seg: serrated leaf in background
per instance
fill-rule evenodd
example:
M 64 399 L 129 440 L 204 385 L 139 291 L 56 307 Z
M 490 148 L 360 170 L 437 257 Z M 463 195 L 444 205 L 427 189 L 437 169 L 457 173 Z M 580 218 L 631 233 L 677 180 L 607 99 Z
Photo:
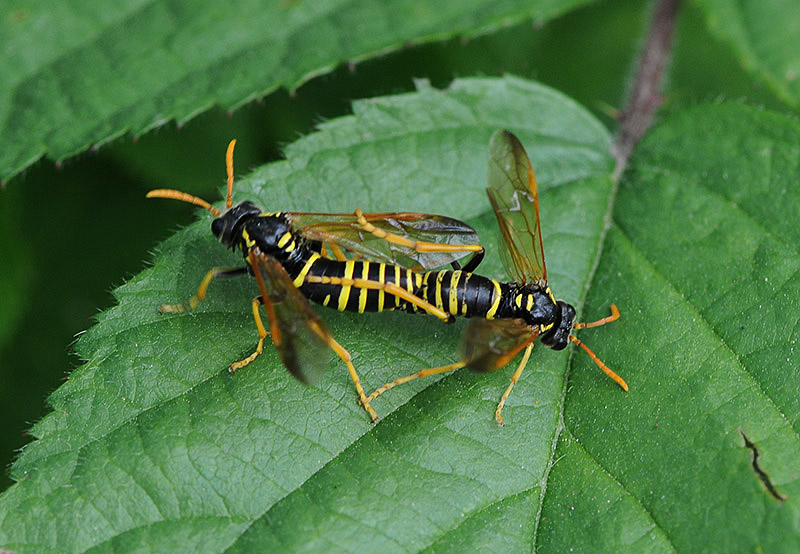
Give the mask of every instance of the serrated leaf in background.
M 581 0 L 516 1 L 503 3 L 481 0 L 441 2 L 436 5 L 408 0 L 385 2 L 334 0 L 311 2 L 191 2 L 129 0 L 112 3 L 61 2 L 57 6 L 32 2 L 5 7 L 0 18 L 0 50 L 6 54 L 3 83 L 0 87 L 0 133 L 6 145 L 0 151 L 0 179 L 6 181 L 44 155 L 58 161 L 129 132 L 137 136 L 172 119 L 181 124 L 216 104 L 230 110 L 280 87 L 291 88 L 342 63 L 364 59 L 412 43 L 457 36 L 472 36 L 531 17 L 543 22 L 586 2 Z

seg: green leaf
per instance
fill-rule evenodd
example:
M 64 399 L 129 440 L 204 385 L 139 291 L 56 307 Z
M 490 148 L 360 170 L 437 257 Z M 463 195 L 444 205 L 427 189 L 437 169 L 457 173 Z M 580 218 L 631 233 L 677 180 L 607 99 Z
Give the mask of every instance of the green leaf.
M 39 439 L 25 448 L 12 473 L 20 481 L 0 496 L 0 546 L 19 551 L 387 551 L 777 551 L 796 552 L 799 546 L 798 477 L 800 404 L 797 343 L 800 191 L 793 184 L 800 155 L 800 124 L 782 116 L 737 105 L 702 106 L 674 115 L 645 138 L 618 190 L 612 185 L 608 133 L 574 103 L 546 88 L 513 78 L 461 80 L 442 93 L 421 84 L 417 93 L 357 102 L 354 116 L 333 121 L 287 148 L 287 160 L 261 168 L 237 184 L 237 199 L 253 198 L 267 209 L 414 209 L 443 212 L 471 221 L 485 239 L 489 254 L 480 271 L 501 277 L 497 231 L 484 194 L 488 137 L 497 128 L 510 127 L 527 147 L 540 183 L 542 224 L 550 281 L 557 296 L 580 305 L 586 290 L 587 321 L 606 315 L 610 302 L 618 303 L 623 317 L 601 329 L 581 331 L 581 338 L 628 381 L 631 391 L 623 394 L 580 350 L 537 350 L 506 405 L 506 427 L 496 427 L 492 413 L 512 369 L 484 375 L 464 371 L 392 389 L 373 404 L 384 419 L 371 426 L 340 363 L 334 363 L 319 387 L 308 388 L 289 378 L 272 348 L 234 377 L 226 372 L 227 363 L 249 353 L 256 339 L 248 302 L 256 292 L 251 279 L 216 282 L 196 313 L 162 317 L 154 307 L 190 296 L 210 264 L 231 265 L 238 259 L 213 241 L 206 217 L 163 243 L 152 267 L 115 292 L 120 305 L 104 313 L 76 346 L 87 362 L 50 398 L 54 410 L 32 430 Z M 411 370 L 451 361 L 464 321 L 448 327 L 429 318 L 395 314 L 356 315 L 320 309 L 370 388 Z M 759 452 L 755 464 L 742 432 Z
M 800 294 L 798 243 L 799 193 L 796 183 L 800 153 L 800 124 L 783 116 L 738 105 L 702 106 L 676 115 L 655 129 L 641 144 L 617 197 L 613 222 L 587 303 L 594 307 L 616 300 L 623 315 L 617 323 L 603 328 L 603 354 L 627 379 L 632 391 L 621 401 L 598 400 L 590 361 L 577 357 L 564 417 L 570 439 L 554 472 L 573 463 L 571 441 L 577 441 L 590 459 L 592 471 L 611 477 L 678 551 L 737 551 L 796 552 L 800 546 L 800 481 L 797 469 L 800 456 L 800 360 L 796 351 Z M 616 503 L 621 491 L 604 499 L 593 486 L 564 480 L 559 493 L 545 500 L 546 524 L 560 530 L 564 521 L 596 512 L 605 526 L 620 524 Z M 759 448 L 758 466 L 786 499 L 782 504 L 768 493 L 752 464 L 740 430 Z M 575 539 L 556 532 L 561 548 L 576 545 Z M 566 506 L 579 504 L 580 515 Z M 582 544 L 592 545 L 591 535 Z
M 352 505 L 353 509 L 372 506 L 388 520 L 392 514 L 381 504 L 395 487 L 384 472 L 405 491 L 397 502 L 417 498 L 437 514 L 432 524 L 418 528 L 413 507 L 405 508 L 393 539 L 387 530 L 386 544 L 402 539 L 410 526 L 418 529 L 409 544 L 428 545 L 476 513 L 530 490 L 545 477 L 557 433 L 568 353 L 536 352 L 530 369 L 507 404 L 507 428 L 498 430 L 492 411 L 507 383 L 507 371 L 485 376 L 465 372 L 440 381 L 433 378 L 400 387 L 374 403 L 383 420 L 371 425 L 341 364 L 335 362 L 319 387 L 306 388 L 288 376 L 271 346 L 257 361 L 232 377 L 225 368 L 251 351 L 257 338 L 248 306 L 256 287 L 248 278 L 213 284 L 208 301 L 191 314 L 164 316 L 155 311 L 159 303 L 181 301 L 191 295 L 210 264 L 235 265 L 241 261 L 214 241 L 207 217 L 163 243 L 152 267 L 115 292 L 120 305 L 100 315 L 97 324 L 78 341 L 77 352 L 88 361 L 49 399 L 54 411 L 31 430 L 38 440 L 27 446 L 12 470 L 17 482 L 0 499 L 0 544 L 19 551 L 153 548 L 218 551 L 237 541 L 254 522 L 263 522 L 305 496 L 292 493 L 320 478 L 325 494 L 340 492 L 345 503 L 360 490 L 341 483 L 330 488 L 324 481 L 331 472 L 380 489 Z M 444 212 L 471 221 L 488 240 L 490 255 L 483 267 L 487 273 L 500 276 L 493 217 L 485 196 L 488 138 L 496 128 L 511 127 L 528 147 L 541 183 L 544 237 L 554 254 L 548 261 L 551 279 L 566 299 L 577 302 L 589 278 L 611 190 L 608 134 L 592 117 L 568 99 L 549 89 L 510 77 L 459 81 L 443 93 L 421 83 L 417 93 L 355 103 L 354 116 L 326 122 L 319 131 L 286 148 L 287 160 L 264 167 L 237 184 L 237 199 L 251 198 L 267 209 L 338 211 L 407 209 Z M 358 315 L 322 310 L 337 339 L 349 349 L 368 389 L 415 369 L 452 361 L 465 321 L 449 327 L 427 318 L 398 314 Z M 447 510 L 433 509 L 446 490 L 457 499 Z M 575 256 L 554 255 L 561 250 L 577 252 Z M 53 514 L 53 506 L 72 507 Z
M 694 0 L 696 5 L 705 13 L 706 21 L 711 33 L 728 46 L 735 54 L 746 69 L 770 87 L 781 100 L 796 109 L 800 106 L 800 52 L 795 46 L 800 40 L 800 12 L 793 0 L 776 0 L 769 2 L 754 0 Z
M 343 63 L 365 59 L 406 45 L 458 36 L 473 36 L 529 18 L 545 21 L 587 2 L 583 0 L 555 0 L 496 2 L 489 0 L 452 0 L 433 4 L 404 0 L 384 2 L 330 0 L 323 2 L 257 2 L 253 1 L 173 3 L 162 1 L 127 0 L 113 3 L 93 2 L 28 3 L 0 9 L 0 49 L 6 56 L 0 93 L 0 134 L 5 140 L 0 155 L 0 177 L 4 182 L 44 155 L 59 161 L 128 132 L 138 136 L 173 119 L 181 124 L 216 104 L 230 110 L 282 86 L 292 88 Z

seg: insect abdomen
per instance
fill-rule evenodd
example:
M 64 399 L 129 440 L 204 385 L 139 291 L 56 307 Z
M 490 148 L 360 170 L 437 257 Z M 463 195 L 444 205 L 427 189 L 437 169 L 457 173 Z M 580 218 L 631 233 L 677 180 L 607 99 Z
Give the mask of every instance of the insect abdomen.
M 503 299 L 508 296 L 507 286 L 495 280 L 462 271 L 444 270 L 421 273 L 392 264 L 362 260 L 337 261 L 325 258 L 314 252 L 310 252 L 297 262 L 284 264 L 295 284 L 309 300 L 342 311 L 350 311 L 359 313 L 389 310 L 401 310 L 411 313 L 424 313 L 424 309 L 376 285 L 395 285 L 447 313 L 457 317 L 506 317 Z M 318 282 L 322 279 L 330 279 L 330 282 Z
M 459 317 L 484 317 L 492 320 L 498 313 L 503 295 L 503 285 L 495 280 L 471 273 L 449 270 L 427 272 L 423 277 L 423 286 L 414 293 L 449 314 Z
M 336 261 L 313 254 L 292 277 L 305 296 L 314 302 L 343 311 L 351 311 L 361 313 L 405 308 L 406 302 L 380 288 L 367 288 L 360 285 L 367 281 L 372 283 L 396 285 L 411 293 L 422 285 L 423 275 L 399 266 L 385 263 L 360 260 Z M 308 282 L 308 276 L 335 278 L 333 283 Z

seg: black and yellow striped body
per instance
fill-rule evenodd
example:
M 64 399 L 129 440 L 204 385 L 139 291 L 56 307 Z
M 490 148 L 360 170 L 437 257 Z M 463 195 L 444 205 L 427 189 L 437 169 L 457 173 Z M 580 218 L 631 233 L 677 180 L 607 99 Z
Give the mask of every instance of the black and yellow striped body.
M 351 311 L 360 313 L 402 309 L 412 312 L 417 311 L 405 301 L 380 289 L 369 289 L 348 285 L 314 282 L 308 282 L 309 276 L 326 277 L 349 280 L 358 279 L 382 284 L 391 283 L 413 294 L 423 285 L 423 274 L 392 264 L 362 260 L 339 261 L 323 257 L 311 243 L 293 231 L 291 224 L 281 213 L 257 214 L 243 224 L 239 246 L 246 258 L 250 248 L 255 246 L 280 262 L 298 289 L 311 301 L 342 311 Z
M 423 286 L 415 291 L 416 295 L 446 312 L 458 317 L 479 317 L 489 319 L 508 319 L 521 318 L 531 325 L 542 325 L 542 331 L 547 331 L 552 323 L 559 318 L 559 308 L 548 287 L 544 289 L 537 285 L 525 285 L 513 282 L 501 282 L 472 273 L 449 270 L 429 271 L 422 276 Z
M 439 270 L 422 273 L 388 263 L 359 260 L 338 261 L 322 256 L 317 245 L 308 241 L 294 231 L 288 218 L 280 213 L 261 213 L 253 204 L 243 203 L 232 209 L 224 224 L 213 230 L 223 243 L 241 250 L 246 260 L 251 249 L 255 248 L 279 261 L 297 288 L 311 301 L 340 311 L 373 312 L 388 310 L 401 310 L 411 313 L 425 313 L 421 307 L 381 288 L 365 288 L 351 283 L 355 280 L 394 285 L 455 317 L 477 317 L 489 319 L 519 318 L 534 326 L 539 326 L 544 344 L 554 347 L 563 347 L 560 340 L 551 345 L 548 336 L 571 320 L 575 310 L 562 302 L 556 302 L 549 288 L 512 282 L 504 283 L 475 274 L 457 270 Z M 308 282 L 312 278 L 333 278 L 331 282 L 318 279 Z M 564 307 L 572 314 L 561 314 Z
M 384 284 L 391 283 L 428 302 L 456 317 L 493 317 L 499 308 L 504 313 L 510 313 L 501 299 L 511 286 L 471 273 L 445 270 L 422 273 L 388 263 L 359 260 L 338 261 L 324 257 L 305 239 L 293 231 L 291 224 L 281 213 L 267 213 L 248 218 L 243 226 L 239 246 L 245 256 L 253 246 L 278 260 L 287 272 L 296 287 L 311 301 L 342 311 L 351 311 L 360 313 L 390 310 L 402 310 L 411 313 L 423 313 L 419 307 L 381 289 L 360 288 L 356 286 L 308 281 L 309 276 L 334 278 L 337 283 L 341 280 L 350 281 L 355 279 Z
M 456 317 L 479 317 L 489 319 L 520 319 L 539 330 L 542 343 L 555 350 L 561 350 L 566 346 L 568 337 L 574 321 L 575 311 L 572 306 L 562 301 L 556 301 L 549 287 L 543 287 L 538 284 L 527 285 L 514 282 L 501 282 L 471 273 L 448 270 L 430 271 L 423 275 L 423 286 L 415 291 L 415 295 Z
M 352 285 L 338 285 L 303 282 L 300 287 L 301 292 L 312 301 L 342 311 L 353 311 L 359 313 L 401 309 L 406 309 L 406 301 L 381 289 L 360 288 Z M 314 253 L 315 258 L 309 270 L 309 274 L 322 277 L 342 278 L 346 280 L 357 279 L 383 284 L 392 283 L 412 294 L 420 286 L 422 274 L 393 264 L 356 260 L 341 262 L 320 257 Z

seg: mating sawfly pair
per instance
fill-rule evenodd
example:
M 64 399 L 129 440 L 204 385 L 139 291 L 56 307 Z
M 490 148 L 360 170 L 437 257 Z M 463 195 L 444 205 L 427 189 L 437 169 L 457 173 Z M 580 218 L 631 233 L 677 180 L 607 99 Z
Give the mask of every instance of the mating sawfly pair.
M 328 364 L 330 349 L 346 364 L 362 404 L 374 422 L 378 417 L 370 402 L 390 388 L 413 379 L 465 367 L 485 372 L 501 369 L 522 351 L 522 360 L 496 410 L 496 420 L 502 425 L 502 407 L 525 367 L 537 337 L 545 345 L 559 351 L 571 341 L 585 349 L 599 367 L 627 391 L 627 384 L 570 332 L 575 329 L 597 326 L 616 320 L 620 312 L 612 305 L 612 315 L 592 323 L 574 323 L 575 311 L 571 305 L 556 300 L 548 284 L 538 209 L 538 189 L 530 161 L 519 140 L 509 131 L 498 131 L 492 136 L 489 149 L 489 185 L 487 191 L 504 240 L 503 263 L 513 282 L 502 282 L 473 273 L 484 255 L 477 234 L 465 223 L 443 216 L 417 213 L 331 214 L 288 212 L 267 212 L 247 201 L 232 205 L 234 140 L 230 143 L 226 157 L 228 192 L 224 212 L 201 199 L 179 191 L 163 189 L 151 191 L 147 197 L 173 198 L 198 205 L 213 213 L 212 233 L 226 246 L 243 253 L 245 267 L 211 269 L 187 304 L 161 305 L 161 312 L 182 312 L 195 307 L 215 278 L 248 273 L 256 278 L 260 294 L 251 301 L 259 338 L 255 352 L 230 366 L 232 372 L 250 363 L 261 353 L 268 333 L 288 371 L 302 382 L 313 383 Z M 308 300 L 342 311 L 367 312 L 391 310 L 430 314 L 448 323 L 456 317 L 471 317 L 465 333 L 462 359 L 450 365 L 425 369 L 395 380 L 366 395 L 348 351 L 335 340 Z M 262 305 L 267 316 L 268 331 L 261 317 Z M 462 269 L 459 261 L 470 255 Z

